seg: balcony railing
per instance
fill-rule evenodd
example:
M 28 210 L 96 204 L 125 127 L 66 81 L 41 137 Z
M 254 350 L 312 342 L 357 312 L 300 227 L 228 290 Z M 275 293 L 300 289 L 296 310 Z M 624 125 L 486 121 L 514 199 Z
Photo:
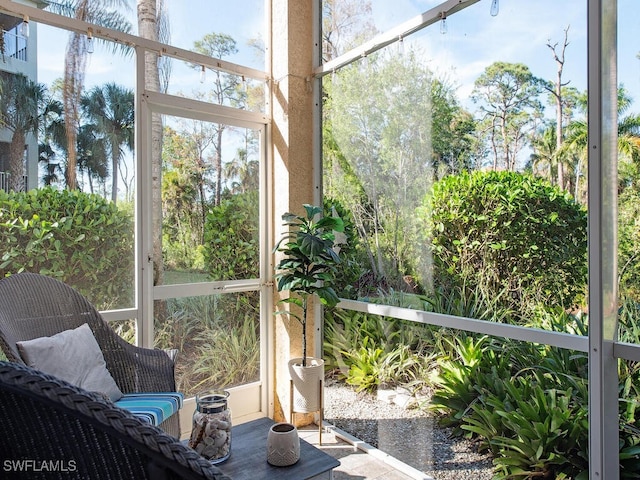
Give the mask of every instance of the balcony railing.
M 7 192 L 9 192 L 10 188 L 9 189 L 10 174 L 7 172 L 0 172 L 0 190 Z M 23 179 L 21 187 L 20 186 L 19 191 L 24 191 L 27 184 L 27 176 L 23 174 Z
M 2 32 L 4 41 L 2 53 L 5 57 L 15 58 L 15 59 L 26 62 L 27 60 L 27 38 L 21 35 L 16 33 L 14 28 L 14 30 Z

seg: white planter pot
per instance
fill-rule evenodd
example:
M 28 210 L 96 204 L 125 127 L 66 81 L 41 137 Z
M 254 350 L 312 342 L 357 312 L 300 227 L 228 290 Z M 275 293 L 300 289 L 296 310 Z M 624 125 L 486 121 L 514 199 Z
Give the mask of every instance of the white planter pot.
M 302 358 L 297 358 L 291 359 L 288 363 L 290 376 L 293 383 L 293 398 L 292 411 L 299 413 L 311 413 L 321 410 L 323 399 L 324 375 L 324 360 L 319 358 L 307 357 L 307 367 L 302 367 Z
M 267 442 L 267 460 L 269 464 L 276 466 L 289 466 L 294 464 L 300 459 L 300 443 L 297 430 L 294 425 L 287 423 L 277 423 L 272 425 L 268 433 Z

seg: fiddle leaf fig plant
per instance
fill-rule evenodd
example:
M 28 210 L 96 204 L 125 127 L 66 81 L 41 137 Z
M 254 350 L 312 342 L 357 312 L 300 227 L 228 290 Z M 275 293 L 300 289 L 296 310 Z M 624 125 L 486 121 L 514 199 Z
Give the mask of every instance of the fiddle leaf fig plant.
M 308 300 L 315 294 L 322 304 L 332 307 L 340 301 L 334 289 L 336 268 L 340 261 L 338 253 L 339 248 L 335 245 L 336 233 L 344 232 L 344 222 L 337 216 L 324 216 L 322 207 L 304 204 L 305 215 L 301 216 L 291 213 L 286 213 L 282 216 L 283 224 L 287 229 L 273 250 L 282 253 L 285 257 L 277 264 L 275 278 L 279 292 L 288 291 L 291 295 L 277 303 L 293 304 L 301 309 L 301 314 L 290 311 L 278 311 L 274 313 L 289 315 L 297 319 L 302 324 L 303 366 L 306 366 L 307 350 L 307 340 Z

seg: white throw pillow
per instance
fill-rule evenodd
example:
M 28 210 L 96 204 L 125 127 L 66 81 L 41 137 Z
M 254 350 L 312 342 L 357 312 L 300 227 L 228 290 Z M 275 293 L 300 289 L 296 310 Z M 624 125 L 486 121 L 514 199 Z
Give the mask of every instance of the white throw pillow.
M 85 323 L 76 329 L 64 331 L 50 337 L 42 337 L 16 343 L 22 358 L 27 365 L 31 367 L 54 376 L 86 390 L 105 394 L 114 402 L 120 399 L 123 395 L 107 368 L 102 352 L 89 326 Z

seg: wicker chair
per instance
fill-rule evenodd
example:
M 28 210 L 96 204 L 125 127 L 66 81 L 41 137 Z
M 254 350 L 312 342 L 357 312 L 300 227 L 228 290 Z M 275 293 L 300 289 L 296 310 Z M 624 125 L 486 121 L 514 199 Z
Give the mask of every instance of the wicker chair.
M 87 323 L 91 329 L 102 351 L 108 369 L 122 393 L 149 392 L 175 392 L 174 362 L 175 352 L 169 352 L 157 349 L 147 349 L 134 346 L 128 343 L 116 334 L 92 304 L 79 293 L 64 283 L 49 277 L 33 273 L 19 273 L 0 280 L 0 346 L 9 361 L 24 364 L 17 347 L 17 342 L 47 336 L 52 336 L 63 331 L 73 329 Z M 174 414 L 159 425 L 165 432 L 176 437 L 180 436 L 178 415 Z
M 0 432 L 0 456 L 4 478 L 111 479 L 201 479 L 230 480 L 222 472 L 194 451 L 156 427 L 149 425 L 125 410 L 118 408 L 99 394 L 83 390 L 57 378 L 26 366 L 9 362 L 0 362 Z

